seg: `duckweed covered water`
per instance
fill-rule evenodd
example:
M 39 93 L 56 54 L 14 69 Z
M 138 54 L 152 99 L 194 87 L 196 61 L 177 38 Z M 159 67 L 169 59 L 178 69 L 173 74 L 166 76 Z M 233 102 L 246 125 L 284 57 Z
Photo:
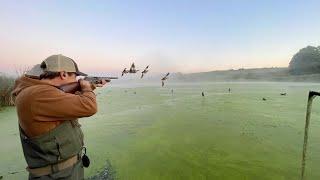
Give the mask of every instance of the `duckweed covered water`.
M 140 180 L 147 179 L 240 179 L 298 179 L 300 175 L 300 168 L 306 107 L 308 90 L 320 90 L 320 84 L 274 83 L 196 83 L 194 84 L 171 84 L 164 88 L 152 86 L 129 88 L 114 86 L 98 90 L 99 112 L 94 116 L 80 120 L 84 132 L 88 154 L 91 159 L 91 166 L 85 172 L 87 177 L 93 176 L 103 169 L 107 163 L 111 168 L 116 179 L 135 179 Z M 17 119 L 14 108 L 6 108 L 0 112 L 0 139 L 2 143 L 0 161 L 0 175 L 7 179 L 25 179 L 28 174 L 24 171 L 25 165 L 18 134 Z M 314 100 L 310 131 L 306 174 L 308 179 L 320 179 L 320 102 L 319 98 Z M 286 92 L 288 96 L 280 96 L 280 92 Z M 206 97 L 200 96 L 203 90 Z M 231 87 L 231 94 L 227 89 Z M 266 97 L 266 101 L 261 100 Z

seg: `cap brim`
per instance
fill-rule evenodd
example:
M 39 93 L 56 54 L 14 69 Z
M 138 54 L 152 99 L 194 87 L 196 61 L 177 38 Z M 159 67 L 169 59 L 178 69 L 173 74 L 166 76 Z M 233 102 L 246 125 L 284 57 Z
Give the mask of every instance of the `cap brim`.
M 26 72 L 25 75 L 31 77 L 40 78 L 40 75 L 44 73 L 43 69 L 40 67 L 40 64 L 36 64 L 33 68 Z
M 79 76 L 88 76 L 88 75 L 82 72 L 76 72 L 76 75 Z
M 45 71 L 42 69 L 40 64 L 35 64 L 37 65 L 33 66 L 33 68 L 26 72 L 25 75 L 31 77 L 36 78 L 40 78 L 40 75 L 44 73 Z M 78 76 L 88 76 L 88 75 L 84 73 L 79 71 L 80 72 L 76 72 L 74 73 Z

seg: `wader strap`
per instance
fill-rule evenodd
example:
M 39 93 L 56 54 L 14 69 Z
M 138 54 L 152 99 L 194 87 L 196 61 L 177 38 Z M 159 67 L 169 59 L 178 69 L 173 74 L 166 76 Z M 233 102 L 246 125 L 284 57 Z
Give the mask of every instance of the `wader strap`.
M 36 168 L 32 168 L 32 169 L 28 167 L 26 168 L 28 172 L 35 176 L 40 177 L 38 176 L 43 176 L 51 174 L 65 169 L 71 167 L 78 162 L 79 158 L 79 155 L 76 155 L 66 160 L 56 164 L 50 165 L 44 167 Z
M 29 139 L 28 138 L 26 134 L 23 129 L 22 129 L 20 125 L 19 124 L 19 129 L 21 133 L 20 133 L 23 139 L 25 140 Z

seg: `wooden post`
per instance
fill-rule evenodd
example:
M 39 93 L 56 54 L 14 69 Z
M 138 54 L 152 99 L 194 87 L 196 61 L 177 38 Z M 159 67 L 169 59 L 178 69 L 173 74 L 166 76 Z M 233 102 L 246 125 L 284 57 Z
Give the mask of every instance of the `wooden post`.
M 306 121 L 305 126 L 304 137 L 303 150 L 302 154 L 301 171 L 301 180 L 303 180 L 305 179 L 305 175 L 306 157 L 307 153 L 308 139 L 308 135 L 310 120 L 312 107 L 312 103 L 313 99 L 317 96 L 320 96 L 320 93 L 318 92 L 310 91 L 309 93 L 308 100 L 306 116 Z

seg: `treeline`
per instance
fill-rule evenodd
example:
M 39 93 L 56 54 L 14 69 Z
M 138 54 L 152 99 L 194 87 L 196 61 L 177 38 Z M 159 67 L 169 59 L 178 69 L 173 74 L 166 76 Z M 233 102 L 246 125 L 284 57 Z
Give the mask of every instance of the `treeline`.
M 301 74 L 299 75 L 291 74 L 289 68 L 259 68 L 257 69 L 244 69 L 236 70 L 216 71 L 197 73 L 187 74 L 177 73 L 172 76 L 170 80 L 178 82 L 197 82 L 201 81 L 210 82 L 240 82 L 245 81 L 260 82 L 264 81 L 275 82 L 320 82 L 320 73 L 316 74 Z
M 288 67 L 280 68 L 266 68 L 246 69 L 240 68 L 242 69 L 234 70 L 216 71 L 206 72 L 187 74 L 177 73 L 171 78 L 172 80 L 189 82 L 200 81 L 264 81 L 273 81 L 304 82 L 320 82 L 320 46 L 316 47 L 310 46 L 300 49 L 292 58 Z
M 0 107 L 6 106 L 10 106 L 14 105 L 14 101 L 12 96 L 11 93 L 13 89 L 15 79 L 13 77 L 9 77 L 5 75 L 0 73 Z

